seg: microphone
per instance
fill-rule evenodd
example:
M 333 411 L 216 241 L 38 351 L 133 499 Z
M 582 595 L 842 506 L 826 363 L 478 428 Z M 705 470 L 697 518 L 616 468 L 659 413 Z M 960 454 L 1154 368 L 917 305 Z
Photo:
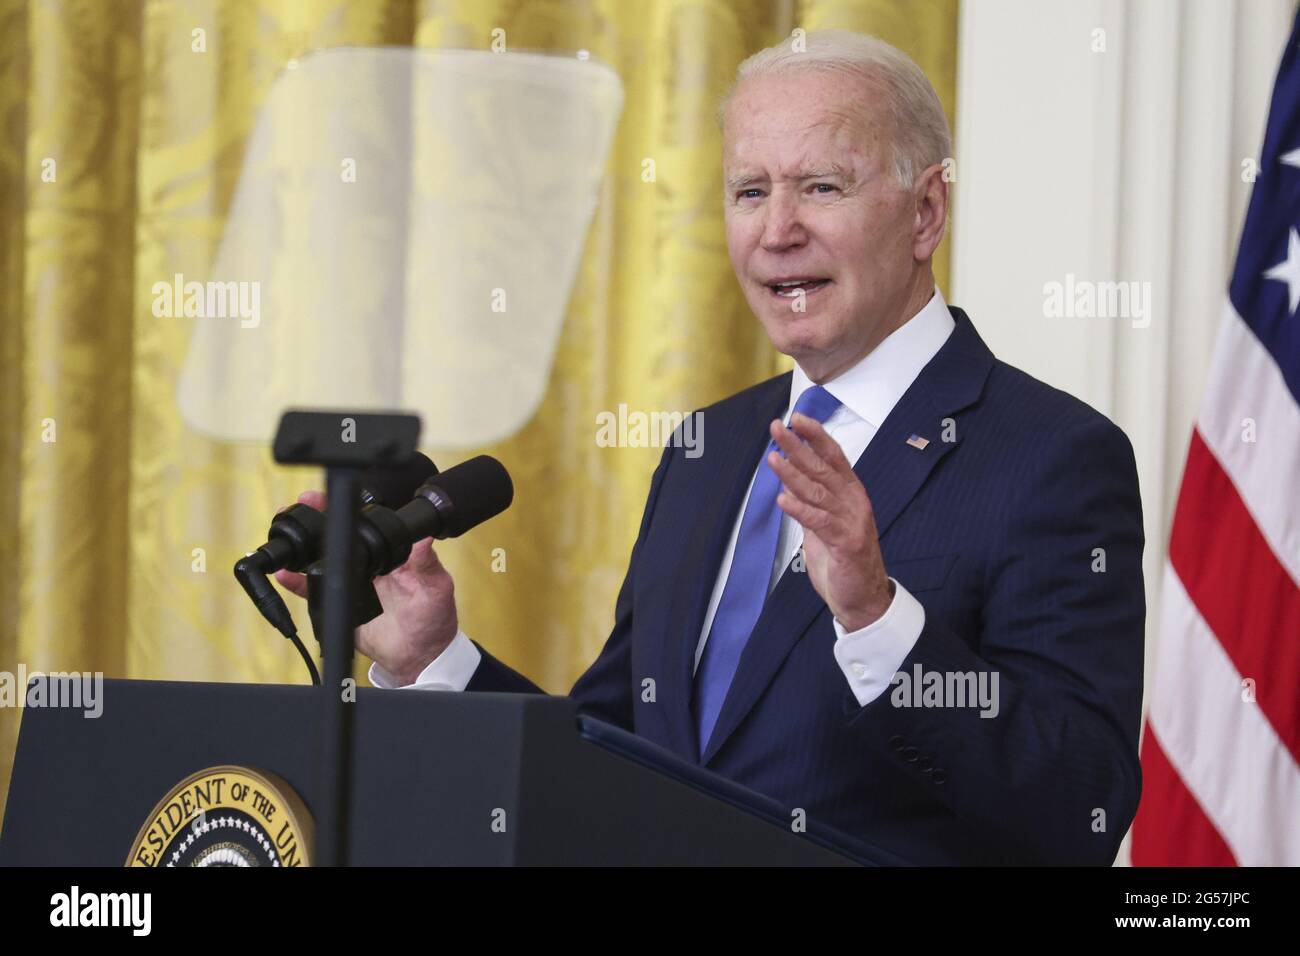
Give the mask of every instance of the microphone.
M 416 536 L 415 541 L 428 535 L 440 539 L 457 537 L 507 509 L 513 501 L 513 483 L 505 467 L 494 457 L 483 455 L 468 460 L 439 475 L 427 479 L 416 491 L 412 501 L 398 510 L 399 515 L 408 515 L 414 526 L 425 530 Z M 436 518 L 428 515 L 428 505 L 432 505 Z
M 384 507 L 369 507 L 362 513 L 359 528 L 365 572 L 369 578 L 387 574 L 407 561 L 413 543 L 427 537 L 442 539 L 456 537 L 507 509 L 513 500 L 513 484 L 505 467 L 491 456 L 477 456 L 427 480 L 417 489 L 411 501 L 394 511 Z
M 237 562 L 233 570 L 234 576 L 265 619 L 286 636 L 295 631 L 292 619 L 282 598 L 267 578 L 276 570 L 304 571 L 322 556 L 325 522 L 324 513 L 298 502 L 273 517 L 266 543 Z M 361 504 L 367 509 L 408 501 L 428 478 L 438 474 L 438 469 L 427 456 L 416 451 L 405 464 L 392 468 L 368 469 L 362 476 Z
M 240 564 L 256 573 L 267 575 L 277 570 L 303 571 L 322 556 L 325 521 L 323 513 L 307 505 L 296 503 L 275 516 L 268 532 L 268 541 L 238 563 L 235 572 L 243 585 Z M 378 505 L 396 507 L 412 498 L 422 483 L 439 472 L 435 464 L 424 454 L 417 452 L 404 465 L 388 469 L 371 469 L 363 473 L 360 497 L 363 508 Z
M 362 506 L 376 504 L 396 508 L 409 501 L 421 485 L 431 477 L 440 474 L 437 466 L 424 454 L 415 452 L 405 464 L 391 468 L 372 468 L 363 473 L 361 481 L 362 486 L 360 497 Z

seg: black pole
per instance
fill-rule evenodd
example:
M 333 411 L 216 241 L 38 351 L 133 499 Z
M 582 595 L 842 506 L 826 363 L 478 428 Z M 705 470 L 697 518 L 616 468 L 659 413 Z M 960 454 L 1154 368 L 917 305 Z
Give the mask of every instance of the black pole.
M 322 866 L 342 866 L 347 864 L 348 803 L 352 750 L 351 722 L 353 709 L 344 699 L 344 681 L 352 676 L 353 647 L 352 609 L 356 588 L 356 576 L 353 532 L 356 525 L 361 471 L 351 467 L 332 467 L 327 470 L 327 509 L 325 535 L 324 629 L 323 634 L 324 676 L 321 688 L 321 726 L 323 730 L 320 789 L 321 798 L 316 835 L 316 860 Z M 355 701 L 355 686 L 349 696 Z
M 361 476 L 365 468 L 395 468 L 407 464 L 416 452 L 420 429 L 419 417 L 410 414 L 288 409 L 281 417 L 272 454 L 281 464 L 314 464 L 326 466 L 328 504 L 324 532 L 324 575 L 309 574 L 309 606 L 324 658 L 324 678 L 318 692 L 321 738 L 318 765 L 315 847 L 314 862 L 326 866 L 347 865 L 353 707 L 344 700 L 344 682 L 352 677 L 354 628 L 358 620 L 368 620 L 383 611 L 372 588 L 360 589 L 367 581 L 357 567 L 355 530 L 358 516 Z M 319 614 L 315 613 L 317 582 L 322 593 Z M 354 608 L 359 593 L 368 597 L 357 613 Z

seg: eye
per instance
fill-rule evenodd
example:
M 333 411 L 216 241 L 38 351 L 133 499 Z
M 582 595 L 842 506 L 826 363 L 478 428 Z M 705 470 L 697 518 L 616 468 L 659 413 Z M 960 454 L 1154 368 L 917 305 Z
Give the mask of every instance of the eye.
M 754 188 L 747 188 L 739 191 L 736 195 L 738 199 L 749 199 L 758 198 L 761 194 L 761 190 Z
M 835 193 L 839 191 L 837 187 L 828 183 L 815 183 L 811 188 L 818 194 L 823 195 L 827 195 Z

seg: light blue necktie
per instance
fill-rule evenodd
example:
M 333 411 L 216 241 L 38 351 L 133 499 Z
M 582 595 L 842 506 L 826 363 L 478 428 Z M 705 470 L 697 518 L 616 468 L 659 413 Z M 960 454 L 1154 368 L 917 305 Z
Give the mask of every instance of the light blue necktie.
M 767 462 L 768 453 L 779 448 L 772 440 L 764 450 L 742 519 L 732 563 L 720 602 L 713 620 L 696 675 L 694 708 L 697 721 L 699 746 L 702 755 L 716 723 L 745 646 L 759 617 L 766 598 L 778 546 L 782 514 L 776 502 L 782 484 Z M 841 403 L 821 386 L 815 385 L 805 390 L 797 400 L 794 411 L 824 423 Z

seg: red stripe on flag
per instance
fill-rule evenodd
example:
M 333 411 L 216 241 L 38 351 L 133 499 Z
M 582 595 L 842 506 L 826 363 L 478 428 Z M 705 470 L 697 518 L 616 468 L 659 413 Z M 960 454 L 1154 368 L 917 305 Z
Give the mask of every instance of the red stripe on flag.
M 1230 849 L 1193 795 L 1186 787 L 1157 740 L 1152 725 L 1148 721 L 1141 751 L 1143 786 L 1142 795 L 1132 830 L 1131 857 L 1133 866 L 1234 866 L 1238 864 Z
M 1173 524 L 1169 557 L 1190 598 L 1242 677 L 1253 679 L 1256 702 L 1294 758 L 1300 763 L 1300 592 L 1260 532 L 1232 482 L 1198 432 L 1194 430 Z M 1263 459 L 1268 452 L 1261 448 L 1258 452 Z

